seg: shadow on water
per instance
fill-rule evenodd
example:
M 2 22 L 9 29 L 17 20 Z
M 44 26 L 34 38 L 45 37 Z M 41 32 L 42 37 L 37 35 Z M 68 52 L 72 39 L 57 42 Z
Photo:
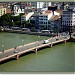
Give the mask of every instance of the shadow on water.
M 19 56 L 20 57 L 26 56 L 26 55 L 34 53 L 35 52 L 32 51 L 24 53 Z
M 0 65 L 6 63 L 10 61 L 13 61 L 15 59 L 13 58 L 9 59 L 8 59 L 4 61 L 0 62 Z
M 0 65 L 11 61 L 17 60 L 16 57 L 15 55 L 15 57 L 5 60 L 1 62 L 0 61 Z M 29 54 L 31 54 L 35 53 L 34 49 L 33 51 L 27 52 L 20 55 L 19 58 L 25 56 Z M 37 50 L 39 51 L 43 49 L 50 47 L 48 46 L 44 47 Z M 19 60 L 19 59 L 18 58 L 18 60 Z
M 1 62 L 0 61 L 0 65 L 11 61 L 17 60 L 15 55 L 13 58 L 8 59 Z M 20 57 L 22 57 L 32 53 L 34 53 L 34 51 L 29 51 L 31 52 L 24 53 L 19 56 Z M 19 59 L 18 58 L 18 60 L 19 60 Z

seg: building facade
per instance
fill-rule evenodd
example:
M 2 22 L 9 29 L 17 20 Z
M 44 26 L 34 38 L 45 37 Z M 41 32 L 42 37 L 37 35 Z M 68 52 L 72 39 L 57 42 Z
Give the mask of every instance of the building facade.
M 29 20 L 30 18 L 34 13 L 35 12 L 28 12 L 30 13 L 25 13 L 25 14 L 21 16 L 21 23 L 22 23 Z
M 69 10 L 65 10 L 63 11 L 62 20 L 62 31 L 65 32 L 70 32 L 68 31 L 72 32 L 75 31 L 75 11 Z
M 24 9 L 22 8 L 21 8 L 20 4 L 13 4 L 11 7 L 12 14 L 13 16 L 17 16 L 21 13 L 24 13 Z
M 2 5 L 0 8 L 0 16 L 4 15 L 5 13 L 6 15 L 6 7 L 5 9 Z
M 54 32 L 54 29 L 56 26 L 60 28 L 61 25 L 61 21 L 59 20 L 61 17 L 61 10 L 49 11 L 51 10 L 45 10 L 47 11 L 43 11 L 41 12 L 36 14 L 36 13 L 31 17 L 30 22 L 31 23 L 35 25 L 35 27 L 41 30 L 49 30 L 53 32 Z M 61 29 L 58 30 L 60 31 Z
M 43 29 L 48 30 L 49 28 L 49 22 L 48 22 L 49 20 L 52 16 L 52 11 L 47 11 L 49 10 L 46 11 L 39 15 L 39 23 L 40 29 Z

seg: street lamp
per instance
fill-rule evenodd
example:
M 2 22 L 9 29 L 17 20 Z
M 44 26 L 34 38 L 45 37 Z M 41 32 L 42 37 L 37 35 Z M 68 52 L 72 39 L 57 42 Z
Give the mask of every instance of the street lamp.
M 2 50 L 4 53 L 4 45 L 2 43 Z
M 24 41 L 24 39 L 22 39 L 22 44 Z
M 12 19 L 13 27 L 14 25 L 14 21 Z

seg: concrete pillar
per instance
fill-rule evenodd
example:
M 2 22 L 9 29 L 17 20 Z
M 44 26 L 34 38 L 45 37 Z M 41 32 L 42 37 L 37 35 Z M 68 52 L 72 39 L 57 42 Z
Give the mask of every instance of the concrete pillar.
M 65 42 L 66 44 L 66 39 Z
M 50 45 L 50 49 L 52 46 L 52 42 Z
M 16 57 L 17 60 L 19 58 L 19 54 L 17 54 Z
M 36 53 L 37 53 L 37 48 L 33 51 Z

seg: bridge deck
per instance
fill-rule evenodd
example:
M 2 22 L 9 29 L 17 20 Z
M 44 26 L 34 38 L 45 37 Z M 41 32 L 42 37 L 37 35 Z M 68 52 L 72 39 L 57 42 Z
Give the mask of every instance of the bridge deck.
M 10 50 L 5 50 L 5 51 L 0 53 L 0 62 L 1 62 L 8 59 L 12 58 L 16 56 L 17 58 L 18 54 L 20 57 L 20 55 L 30 51 L 35 51 L 40 48 L 52 45 L 58 43 L 63 42 L 69 40 L 69 37 L 68 36 L 64 37 L 66 36 L 62 36 L 58 37 L 54 37 L 46 40 L 50 41 L 46 44 L 44 44 L 44 40 L 38 41 L 31 43 L 20 46 L 14 48 L 8 49 Z M 15 51 L 16 51 L 16 52 L 15 53 Z

